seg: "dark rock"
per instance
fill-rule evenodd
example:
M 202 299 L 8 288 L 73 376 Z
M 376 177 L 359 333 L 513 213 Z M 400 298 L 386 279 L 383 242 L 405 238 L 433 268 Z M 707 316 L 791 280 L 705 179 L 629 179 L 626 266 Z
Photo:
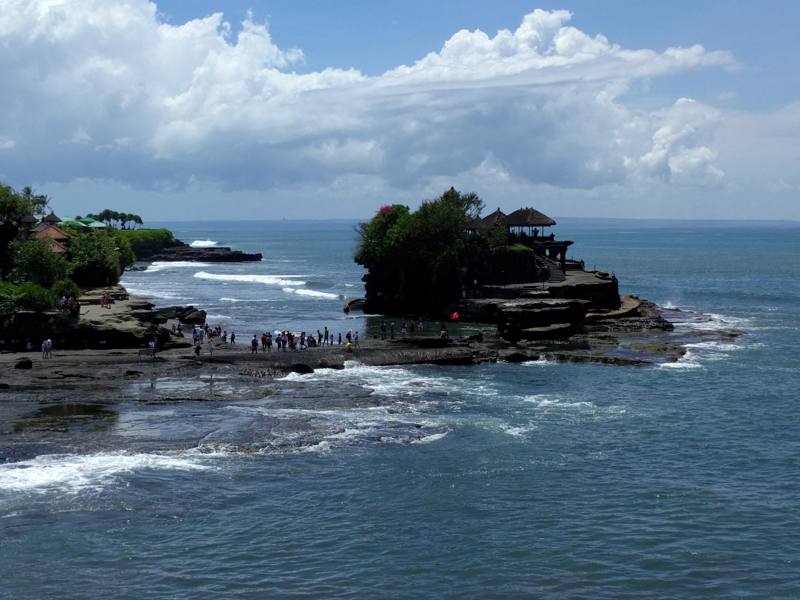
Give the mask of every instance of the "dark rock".
M 195 248 L 185 245 L 177 245 L 175 246 L 163 249 L 159 252 L 149 257 L 149 261 L 185 261 L 208 262 L 246 262 L 261 261 L 264 256 L 260 253 L 247 253 L 227 247 Z
M 33 365 L 32 360 L 28 358 L 23 358 L 16 362 L 14 366 L 15 369 L 26 369 L 24 370 L 32 369 Z
M 130 370 L 130 369 L 125 371 L 124 375 L 127 376 L 137 376 L 142 374 L 142 372 L 140 371 L 134 370 Z
M 314 372 L 313 368 L 307 364 L 303 363 L 293 363 L 290 368 L 292 372 L 300 374 L 309 374 Z
M 503 358 L 506 361 L 512 363 L 518 363 L 525 362 L 531 359 L 529 357 L 526 353 L 520 352 L 511 352 L 504 355 Z
M 206 322 L 206 318 L 207 314 L 205 310 L 194 310 L 181 316 L 180 319 L 182 323 L 195 324 L 202 324 Z

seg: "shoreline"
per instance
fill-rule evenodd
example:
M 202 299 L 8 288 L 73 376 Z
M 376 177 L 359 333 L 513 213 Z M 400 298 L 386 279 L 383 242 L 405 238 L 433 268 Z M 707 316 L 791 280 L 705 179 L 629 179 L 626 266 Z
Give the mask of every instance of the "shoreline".
M 646 327 L 648 320 L 631 314 L 632 304 L 625 300 L 620 311 L 595 316 L 585 332 L 564 340 L 507 342 L 487 328 L 482 334 L 445 340 L 436 336 L 387 339 L 363 338 L 359 349 L 347 353 L 341 344 L 302 350 L 251 353 L 249 339 L 242 344 L 215 342 L 213 357 L 204 349 L 201 357 L 194 356 L 190 342 L 177 343 L 152 358 L 139 351 L 144 347 L 73 350 L 54 350 L 52 359 L 43 359 L 40 352 L 0 353 L 0 464 L 23 461 L 42 454 L 91 452 L 99 444 L 114 450 L 125 439 L 102 434 L 105 417 L 130 410 L 131 406 L 209 404 L 212 411 L 234 402 L 281 403 L 296 390 L 307 389 L 301 378 L 287 377 L 291 374 L 308 374 L 321 369 L 341 370 L 352 366 L 385 367 L 408 367 L 416 365 L 473 366 L 489 363 L 522 363 L 534 361 L 654 368 L 662 364 L 677 363 L 687 353 L 689 344 L 701 341 L 729 341 L 742 333 L 734 330 L 682 333 Z M 346 405 L 372 402 L 370 389 L 358 393 L 358 397 L 349 399 L 350 390 L 343 396 L 333 395 Z M 147 306 L 150 316 L 159 311 L 143 298 L 129 297 L 118 309 Z M 301 408 L 318 400 L 300 398 L 291 405 Z M 23 361 L 28 368 L 15 368 Z M 93 312 L 112 310 L 96 307 Z

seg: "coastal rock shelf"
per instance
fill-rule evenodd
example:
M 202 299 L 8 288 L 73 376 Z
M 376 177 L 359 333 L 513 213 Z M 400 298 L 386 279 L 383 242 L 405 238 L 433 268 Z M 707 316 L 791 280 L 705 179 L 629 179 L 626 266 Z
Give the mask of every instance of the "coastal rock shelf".
M 260 253 L 248 253 L 238 250 L 234 250 L 229 247 L 218 247 L 196 248 L 179 241 L 177 245 L 162 249 L 156 253 L 146 257 L 147 261 L 153 262 L 160 261 L 187 261 L 223 263 L 234 262 L 254 262 L 261 261 L 264 256 Z

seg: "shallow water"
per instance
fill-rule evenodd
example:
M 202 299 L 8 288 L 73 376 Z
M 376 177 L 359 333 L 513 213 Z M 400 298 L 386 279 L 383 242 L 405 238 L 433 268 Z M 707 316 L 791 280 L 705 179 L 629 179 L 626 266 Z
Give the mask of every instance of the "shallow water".
M 632 368 L 538 362 L 458 367 L 373 368 L 351 363 L 344 371 L 320 371 L 271 386 L 262 399 L 176 404 L 147 404 L 148 386 L 130 389 L 131 400 L 111 407 L 82 438 L 92 449 L 0 466 L 0 598 L 168 597 L 328 597 L 785 598 L 800 597 L 797 500 L 800 495 L 796 341 L 800 309 L 800 232 L 797 228 L 684 226 L 564 221 L 557 233 L 576 240 L 575 255 L 619 275 L 624 289 L 665 305 L 703 313 L 671 312 L 683 332 L 736 328 L 746 333 L 732 342 L 695 341 L 685 357 L 672 366 Z M 364 326 L 359 318 L 344 320 L 339 296 L 359 295 L 359 269 L 350 263 L 352 224 L 261 223 L 220 226 L 185 224 L 175 228 L 184 241 L 208 240 L 265 253 L 266 261 L 254 265 L 182 266 L 126 275 L 126 282 L 166 304 L 190 300 L 225 315 L 236 330 Z M 337 299 L 284 292 L 286 285 L 243 278 L 251 274 L 305 282 L 301 288 L 337 295 Z M 76 408 L 66 418 L 84 424 L 93 417 Z M 197 272 L 233 275 L 236 279 L 195 278 Z M 154 384 L 179 391 L 186 383 L 163 380 Z M 304 231 L 310 243 L 293 244 Z

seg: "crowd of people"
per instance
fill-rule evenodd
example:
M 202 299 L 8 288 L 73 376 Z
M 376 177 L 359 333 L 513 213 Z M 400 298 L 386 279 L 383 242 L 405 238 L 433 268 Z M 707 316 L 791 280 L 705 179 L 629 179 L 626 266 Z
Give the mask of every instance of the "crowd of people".
M 336 335 L 325 326 L 322 330 L 317 330 L 316 334 L 303 331 L 298 334 L 289 330 L 285 330 L 273 332 L 265 331 L 260 334 L 254 333 L 249 344 L 251 353 L 256 354 L 260 351 L 264 353 L 271 353 L 274 345 L 276 352 L 282 352 L 304 350 L 318 347 L 340 345 L 346 352 L 351 352 L 360 347 L 359 331 L 348 330 L 344 335 L 340 332 Z M 207 324 L 201 325 L 195 324 L 193 328 L 192 336 L 194 355 L 200 356 L 205 341 L 209 357 L 213 355 L 216 338 L 230 347 L 236 345 L 236 335 L 233 331 L 229 333 L 218 324 L 212 327 Z M 173 327 L 173 332 L 177 334 L 183 334 L 179 324 Z
M 71 296 L 62 295 L 57 302 L 57 309 L 67 311 L 73 315 L 78 315 L 80 312 L 80 305 L 78 301 L 75 296 L 69 295 Z M 101 300 L 101 307 L 102 305 L 102 298 Z

